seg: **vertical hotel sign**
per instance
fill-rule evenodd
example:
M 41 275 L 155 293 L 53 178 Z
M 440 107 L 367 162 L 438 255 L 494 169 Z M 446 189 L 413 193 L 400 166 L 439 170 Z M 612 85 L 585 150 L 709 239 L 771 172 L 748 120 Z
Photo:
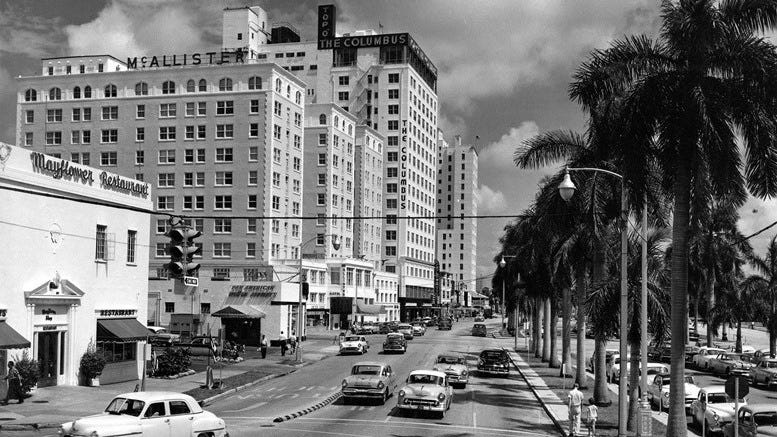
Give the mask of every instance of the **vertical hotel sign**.
M 399 203 L 399 210 L 407 210 L 407 185 L 408 173 L 407 166 L 408 156 L 407 151 L 408 123 L 408 119 L 401 119 L 401 131 L 400 152 L 399 156 L 400 162 L 400 172 L 399 176 L 400 180 L 399 182 L 400 186 L 399 191 L 400 196 Z
M 335 38 L 336 17 L 335 19 L 336 11 L 335 6 L 330 4 L 331 5 L 320 5 L 318 9 L 318 49 L 321 50 L 332 46 L 332 42 Z

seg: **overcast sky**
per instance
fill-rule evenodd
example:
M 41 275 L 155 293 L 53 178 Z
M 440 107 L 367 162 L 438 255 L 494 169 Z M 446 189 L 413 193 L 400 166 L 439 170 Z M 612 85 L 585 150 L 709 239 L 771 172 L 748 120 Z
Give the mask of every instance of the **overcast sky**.
M 0 109 L 0 141 L 13 143 L 16 113 L 14 76 L 39 74 L 41 57 L 110 53 L 120 59 L 129 55 L 183 53 L 220 46 L 222 9 L 226 6 L 260 5 L 268 11 L 271 21 L 291 23 L 300 30 L 304 39 L 315 39 L 317 5 L 334 3 L 337 7 L 337 33 L 361 29 L 377 29 L 380 22 L 384 32 L 409 32 L 439 69 L 440 125 L 450 143 L 458 133 L 466 144 L 474 144 L 480 152 L 480 214 L 520 214 L 530 203 L 541 175 L 558 170 L 521 171 L 512 164 L 512 154 L 521 141 L 539 132 L 556 129 L 583 129 L 585 119 L 578 106 L 568 100 L 567 89 L 572 73 L 592 49 L 605 48 L 611 39 L 634 33 L 655 34 L 659 26 L 658 1 L 640 0 L 353 0 L 319 1 L 259 0 L 252 1 L 214 0 L 46 0 L 24 1 L 0 0 Z M 497 240 L 508 219 L 483 219 L 479 220 L 478 275 L 493 272 L 492 259 L 498 249 Z M 746 234 L 777 220 L 777 203 L 751 200 L 742 211 L 741 229 Z M 760 253 L 774 230 L 752 241 Z

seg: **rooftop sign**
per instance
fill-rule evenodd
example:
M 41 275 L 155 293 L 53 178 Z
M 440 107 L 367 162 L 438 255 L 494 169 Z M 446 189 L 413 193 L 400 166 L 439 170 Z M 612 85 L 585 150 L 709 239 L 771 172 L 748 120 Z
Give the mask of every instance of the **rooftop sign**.
M 230 63 L 241 64 L 245 63 L 245 53 L 240 49 L 236 49 L 232 52 L 225 51 L 217 52 L 201 52 L 187 54 L 157 55 L 150 56 L 132 57 L 127 57 L 127 69 L 143 69 L 150 68 L 171 67 L 230 64 Z

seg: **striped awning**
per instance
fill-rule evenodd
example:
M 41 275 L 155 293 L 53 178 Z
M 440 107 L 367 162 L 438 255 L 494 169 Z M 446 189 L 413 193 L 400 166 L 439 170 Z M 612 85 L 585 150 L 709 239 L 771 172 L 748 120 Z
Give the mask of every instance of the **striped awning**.
M 0 321 L 0 349 L 13 349 L 30 348 L 31 343 L 4 321 Z
M 97 324 L 97 341 L 104 342 L 126 342 L 146 340 L 150 333 L 146 327 L 133 318 L 121 318 L 117 319 L 98 319 Z
M 362 314 L 385 314 L 386 312 L 385 308 L 381 305 L 372 305 L 366 304 L 362 302 L 357 301 L 357 313 Z
M 211 314 L 212 317 L 246 319 L 257 319 L 266 317 L 266 313 L 257 306 L 253 305 L 229 305 Z

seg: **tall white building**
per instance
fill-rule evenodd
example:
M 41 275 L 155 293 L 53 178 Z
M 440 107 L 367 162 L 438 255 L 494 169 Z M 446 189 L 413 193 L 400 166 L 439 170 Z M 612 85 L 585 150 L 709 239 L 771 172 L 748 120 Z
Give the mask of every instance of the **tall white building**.
M 375 130 L 365 125 L 359 125 L 356 129 L 356 174 L 355 211 L 357 215 L 364 217 L 379 217 L 383 215 L 383 193 L 384 189 L 383 180 L 384 169 L 383 158 L 384 138 Z M 354 225 L 354 256 L 375 262 L 378 269 L 382 254 L 382 220 L 355 220 Z

